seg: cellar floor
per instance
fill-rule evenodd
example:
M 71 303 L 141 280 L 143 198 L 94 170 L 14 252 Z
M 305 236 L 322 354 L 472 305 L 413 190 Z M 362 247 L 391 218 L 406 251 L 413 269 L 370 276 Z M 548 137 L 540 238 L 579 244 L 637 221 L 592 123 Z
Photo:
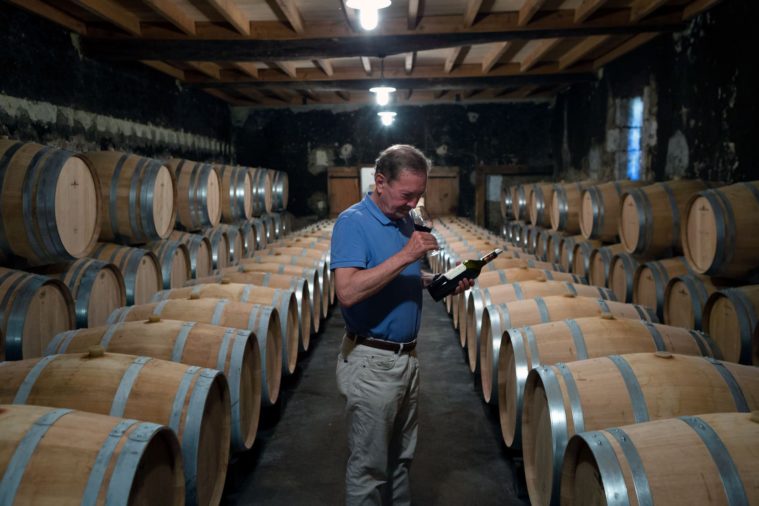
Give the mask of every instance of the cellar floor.
M 415 505 L 478 505 L 528 505 L 521 471 L 516 470 L 520 464 L 501 442 L 497 411 L 482 403 L 479 389 L 468 369 L 455 331 L 443 305 L 434 303 L 426 291 L 418 349 L 421 370 L 420 428 L 415 459 L 411 469 L 412 500 Z M 233 458 L 230 463 L 222 505 L 335 506 L 344 503 L 344 467 L 347 456 L 346 428 L 343 410 L 344 403 L 336 389 L 335 374 L 336 358 L 343 333 L 343 320 L 338 307 L 333 307 L 318 336 L 312 339 L 311 349 L 301 359 L 295 375 L 284 380 L 279 406 L 264 411 L 255 444 L 252 450 Z

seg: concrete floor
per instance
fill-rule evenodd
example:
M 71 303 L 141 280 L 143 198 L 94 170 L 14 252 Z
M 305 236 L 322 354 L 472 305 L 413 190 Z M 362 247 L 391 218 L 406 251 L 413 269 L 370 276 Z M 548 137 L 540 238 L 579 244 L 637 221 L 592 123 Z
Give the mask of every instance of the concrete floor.
M 442 304 L 435 304 L 426 292 L 418 350 L 421 369 L 420 429 L 415 461 L 411 469 L 413 504 L 453 506 L 528 505 L 521 471 L 514 471 L 518 460 L 513 458 L 501 442 L 497 414 L 484 404 L 458 344 L 458 337 Z M 334 307 L 319 337 L 312 339 L 312 349 L 301 359 L 296 375 L 284 381 L 280 405 L 264 412 L 256 442 L 252 450 L 233 459 L 229 467 L 223 505 L 318 506 L 336 506 L 344 503 L 344 467 L 347 456 L 346 433 L 342 399 L 336 391 L 335 372 L 336 358 L 343 332 L 343 320 L 338 307 Z

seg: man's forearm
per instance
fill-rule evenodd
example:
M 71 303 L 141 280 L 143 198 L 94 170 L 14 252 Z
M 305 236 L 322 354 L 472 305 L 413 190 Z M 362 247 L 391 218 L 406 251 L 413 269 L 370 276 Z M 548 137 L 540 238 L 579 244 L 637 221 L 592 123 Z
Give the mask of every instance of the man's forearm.
M 354 272 L 346 279 L 341 280 L 342 282 L 337 286 L 338 296 L 340 303 L 347 307 L 363 301 L 377 293 L 396 277 L 411 263 L 404 259 L 403 253 L 398 253 L 375 267 L 368 269 L 358 270 Z

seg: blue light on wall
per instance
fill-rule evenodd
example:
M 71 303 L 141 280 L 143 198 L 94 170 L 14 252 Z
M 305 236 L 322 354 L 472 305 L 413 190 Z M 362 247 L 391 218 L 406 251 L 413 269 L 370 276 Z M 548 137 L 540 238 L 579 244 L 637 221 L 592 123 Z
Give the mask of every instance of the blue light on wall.
M 629 123 L 628 144 L 627 171 L 627 178 L 636 181 L 640 179 L 641 175 L 641 133 L 643 121 L 643 101 L 641 97 L 636 97 L 630 101 Z

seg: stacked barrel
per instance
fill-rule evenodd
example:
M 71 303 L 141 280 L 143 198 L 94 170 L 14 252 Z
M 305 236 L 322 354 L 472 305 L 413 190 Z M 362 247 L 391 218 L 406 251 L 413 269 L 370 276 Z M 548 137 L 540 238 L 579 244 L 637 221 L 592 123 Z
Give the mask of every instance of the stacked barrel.
M 496 247 L 504 249 L 499 262 L 522 261 L 520 277 L 495 265 L 483 271 L 474 287 L 461 295 L 449 297 L 449 307 L 459 306 L 452 318 L 483 397 L 497 411 L 503 443 L 523 455 L 526 482 L 531 504 L 641 504 L 693 502 L 750 503 L 759 500 L 752 484 L 757 472 L 752 455 L 759 451 L 759 303 L 757 240 L 751 231 L 759 229 L 759 181 L 725 186 L 695 180 L 679 180 L 648 184 L 636 182 L 536 184 L 506 191 L 514 218 L 497 236 L 459 218 L 444 218 L 436 229 L 442 250 L 429 260 L 439 273 L 465 258 L 475 258 Z M 531 270 L 539 266 L 545 270 L 528 281 Z M 698 484 L 686 477 L 699 476 Z
M 37 144 L 0 140 L 0 359 L 0 447 L 4 503 L 24 503 L 39 500 L 39 475 L 56 476 L 46 491 L 62 503 L 219 504 L 230 454 L 252 448 L 262 410 L 277 402 L 282 377 L 294 373 L 299 353 L 305 352 L 329 306 L 322 306 L 322 287 L 330 287 L 325 253 L 298 267 L 301 255 L 280 256 L 259 268 L 243 266 L 241 262 L 278 255 L 300 241 L 329 241 L 330 223 L 322 223 L 291 237 L 291 218 L 286 215 L 287 175 L 279 172 L 174 159 L 165 162 L 128 153 L 110 152 L 75 153 Z

